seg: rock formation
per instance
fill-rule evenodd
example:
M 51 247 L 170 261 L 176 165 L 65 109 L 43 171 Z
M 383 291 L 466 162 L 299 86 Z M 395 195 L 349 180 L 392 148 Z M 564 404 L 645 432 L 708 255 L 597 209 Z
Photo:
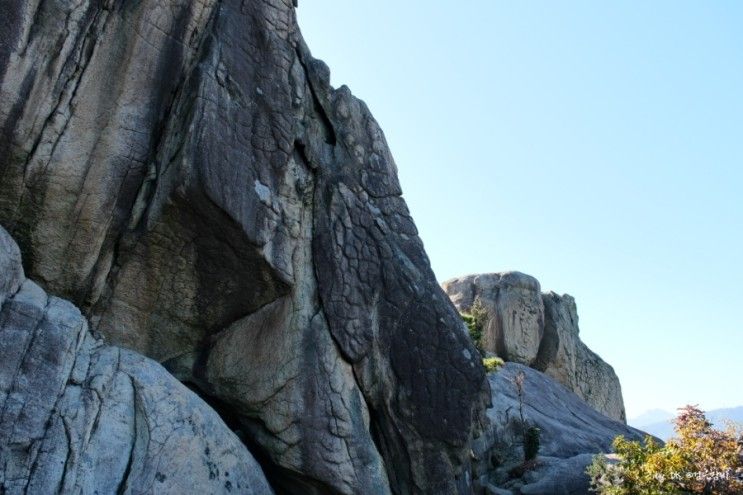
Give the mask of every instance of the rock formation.
M 616 420 L 626 423 L 626 418 L 620 382 L 612 366 L 604 361 L 581 341 L 579 334 L 577 308 L 574 298 L 569 295 L 559 295 L 553 292 L 542 294 L 545 310 L 545 330 L 540 360 L 535 367 L 558 381 L 574 392 L 597 410 Z
M 517 272 L 504 272 L 469 276 L 453 279 L 443 283 L 443 287 L 459 311 L 467 312 L 478 299 L 490 315 L 483 331 L 482 345 L 485 350 L 496 354 L 506 360 L 530 366 L 552 377 L 575 393 L 598 411 L 614 419 L 625 422 L 626 418 L 619 380 L 612 367 L 593 352 L 580 340 L 577 310 L 574 298 L 568 295 L 559 295 L 553 292 L 541 293 L 540 283 L 533 277 Z
M 444 282 L 443 287 L 459 311 L 469 311 L 476 299 L 480 301 L 490 315 L 483 331 L 482 342 L 483 348 L 498 355 L 507 361 L 517 362 L 532 366 L 536 360 L 544 332 L 544 307 L 539 282 L 533 277 L 517 272 L 505 272 L 465 277 Z
M 587 405 L 584 401 L 547 375 L 529 367 L 516 363 L 506 363 L 502 368 L 488 376 L 493 395 L 493 406 L 487 410 L 490 428 L 475 443 L 473 449 L 476 459 L 475 474 L 481 487 L 492 485 L 526 494 L 539 495 L 588 494 L 588 479 L 584 470 L 596 453 L 611 452 L 613 439 L 618 435 L 634 440 L 642 440 L 643 433 L 620 422 L 607 417 Z M 509 470 L 523 461 L 522 428 L 519 409 L 520 405 L 515 380 L 518 373 L 524 373 L 522 404 L 525 422 L 540 429 L 540 446 L 536 469 L 529 471 L 522 477 L 510 479 Z
M 4 5 L 0 31 L 0 221 L 19 242 L 27 275 L 49 293 L 74 302 L 107 342 L 150 356 L 199 393 L 237 430 L 262 464 L 274 489 L 280 493 L 467 493 L 470 440 L 479 434 L 490 395 L 477 351 L 462 332 L 458 314 L 436 282 L 397 181 L 396 168 L 381 130 L 364 104 L 345 87 L 331 89 L 327 66 L 312 58 L 300 35 L 291 0 L 122 1 L 14 0 Z M 82 355 L 122 356 L 119 372 L 100 371 L 131 397 L 137 375 L 130 368 L 140 357 L 86 340 Z
M 259 466 L 239 439 L 210 407 L 155 362 L 131 351 L 106 345 L 90 334 L 86 320 L 71 303 L 46 294 L 39 286 L 24 277 L 18 248 L 4 229 L 0 227 L 0 437 L 0 494 L 95 493 L 237 493 L 268 495 L 272 492 Z

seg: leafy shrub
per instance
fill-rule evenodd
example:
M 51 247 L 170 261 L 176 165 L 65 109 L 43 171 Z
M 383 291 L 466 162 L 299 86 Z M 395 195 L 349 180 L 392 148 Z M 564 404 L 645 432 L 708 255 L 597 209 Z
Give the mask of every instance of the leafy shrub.
M 487 322 L 488 316 L 487 310 L 479 298 L 476 298 L 473 303 L 468 312 L 460 314 L 467 327 L 471 338 L 475 346 L 482 356 L 487 355 L 482 345 L 482 340 L 484 328 Z M 500 357 L 482 357 L 482 362 L 487 372 L 493 372 L 500 368 L 505 363 Z
M 504 361 L 498 357 L 488 357 L 483 359 L 482 361 L 487 373 L 497 371 L 500 367 L 504 365 Z
M 535 459 L 538 453 L 540 446 L 540 436 L 541 430 L 535 426 L 531 426 L 525 430 L 524 437 L 524 455 L 525 461 L 529 461 Z
M 730 426 L 724 431 L 714 429 L 701 410 L 694 406 L 683 407 L 675 421 L 676 436 L 663 447 L 648 435 L 643 442 L 629 441 L 620 436 L 614 439 L 613 446 L 620 459 L 616 464 L 608 464 L 603 456 L 597 456 L 587 470 L 594 491 L 603 495 L 655 495 L 698 494 L 729 495 L 743 493 L 743 434 L 740 429 Z
M 468 328 L 469 334 L 473 342 L 480 353 L 484 355 L 484 350 L 482 346 L 482 338 L 484 329 L 487 322 L 488 316 L 487 310 L 479 298 L 476 298 L 473 303 L 468 312 L 461 313 L 462 318 Z

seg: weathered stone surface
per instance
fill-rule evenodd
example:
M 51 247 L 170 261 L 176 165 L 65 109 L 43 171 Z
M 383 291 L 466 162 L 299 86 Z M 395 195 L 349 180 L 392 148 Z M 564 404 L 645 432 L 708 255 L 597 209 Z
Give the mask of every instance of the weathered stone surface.
M 585 453 L 610 452 L 613 438 L 617 435 L 621 434 L 628 438 L 643 439 L 643 433 L 622 423 L 597 412 L 565 387 L 539 371 L 516 363 L 506 363 L 498 372 L 488 374 L 494 400 L 493 406 L 487 410 L 487 415 L 495 429 L 495 439 L 505 447 L 496 451 L 508 451 L 520 441 L 520 424 L 517 420 L 518 400 L 514 379 L 517 373 L 521 371 L 525 375 L 523 404 L 525 420 L 537 425 L 541 430 L 540 455 L 564 458 Z
M 436 283 L 396 178 L 396 168 L 381 130 L 365 106 L 345 88 L 330 88 L 328 67 L 313 58 L 302 40 L 291 0 L 119 1 L 16 1 L 6 7 L 0 33 L 0 219 L 20 243 L 28 274 L 49 292 L 71 299 L 110 342 L 139 351 L 163 363 L 174 375 L 212 397 L 223 415 L 234 415 L 278 491 L 310 493 L 454 493 L 467 490 L 466 468 L 470 440 L 477 432 L 489 396 L 482 366 L 450 303 Z
M 453 279 L 443 283 L 443 287 L 457 308 L 466 312 L 478 298 L 489 313 L 489 319 L 483 331 L 482 343 L 485 349 L 496 354 L 506 360 L 531 365 L 536 360 L 544 328 L 544 312 L 539 281 L 533 277 L 519 272 L 506 272 L 475 275 Z
M 502 367 L 488 376 L 493 395 L 493 407 L 487 410 L 490 426 L 485 435 L 479 438 L 473 448 L 477 462 L 475 468 L 475 474 L 488 476 L 493 485 L 508 489 L 518 486 L 522 493 L 539 494 L 562 494 L 587 493 L 587 478 L 583 473 L 592 455 L 612 451 L 612 440 L 618 435 L 624 435 L 627 439 L 641 440 L 645 434 L 621 422 L 611 419 L 593 409 L 573 393 L 550 377 L 532 368 L 516 363 L 507 363 Z M 509 480 L 508 471 L 523 460 L 522 424 L 520 419 L 518 394 L 515 382 L 516 377 L 520 372 L 524 374 L 523 391 L 523 413 L 525 421 L 541 429 L 538 468 L 514 480 Z
M 574 392 L 597 410 L 616 420 L 626 422 L 626 418 L 620 382 L 613 368 L 585 345 L 579 337 L 578 316 L 574 298 L 568 295 L 559 295 L 553 292 L 543 294 L 545 313 L 545 327 L 540 356 L 535 367 L 552 377 Z
M 513 495 L 513 491 L 505 489 L 488 484 L 484 490 L 484 495 Z
M 5 230 L 0 226 L 0 440 L 0 493 L 14 494 L 79 493 L 128 493 L 239 493 L 267 495 L 272 493 L 260 467 L 237 437 L 211 408 L 155 362 L 131 351 L 107 345 L 89 333 L 87 322 L 76 307 L 64 300 L 48 295 L 37 285 L 23 276 L 17 247 Z
M 528 470 L 521 478 L 511 480 L 505 483 L 509 489 L 488 485 L 493 492 L 505 495 L 516 493 L 523 495 L 588 495 L 594 493 L 590 488 L 590 480 L 586 470 L 593 461 L 595 454 L 580 454 L 569 458 L 549 457 L 540 457 L 532 469 Z M 608 463 L 617 462 L 618 457 L 614 454 L 602 454 Z
M 526 473 L 523 478 L 524 484 L 518 489 L 522 495 L 589 495 L 590 481 L 585 471 L 592 461 L 594 454 L 581 454 L 568 458 L 541 457 L 535 469 Z
M 620 382 L 613 368 L 587 347 L 579 337 L 578 316 L 574 298 L 568 295 L 559 295 L 553 292 L 541 293 L 539 283 L 536 279 L 518 272 L 507 272 L 461 277 L 444 282 L 442 286 L 458 310 L 467 312 L 478 298 L 489 314 L 489 319 L 484 329 L 482 343 L 485 350 L 494 353 L 508 361 L 525 364 L 546 373 L 574 392 L 595 409 L 614 419 L 626 422 Z

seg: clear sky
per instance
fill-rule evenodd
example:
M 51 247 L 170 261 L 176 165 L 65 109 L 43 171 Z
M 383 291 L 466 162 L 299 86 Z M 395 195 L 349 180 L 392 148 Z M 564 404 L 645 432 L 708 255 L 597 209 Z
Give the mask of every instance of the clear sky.
M 688 402 L 709 409 L 743 404 L 743 27 L 743 1 L 672 1 L 576 2 L 570 1 L 300 0 L 297 15 L 313 55 L 329 63 L 334 86 L 346 84 L 368 105 L 383 128 L 398 166 L 404 193 L 439 281 L 469 273 L 517 270 L 536 276 L 544 289 L 576 297 L 583 340 L 613 366 L 621 379 L 628 417 L 652 408 L 674 409 Z

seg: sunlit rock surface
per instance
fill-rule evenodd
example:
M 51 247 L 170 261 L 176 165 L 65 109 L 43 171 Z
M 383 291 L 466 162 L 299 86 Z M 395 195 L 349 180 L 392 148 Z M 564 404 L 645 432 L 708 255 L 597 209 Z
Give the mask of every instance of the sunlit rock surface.
M 612 367 L 586 346 L 579 337 L 578 316 L 574 298 L 566 294 L 561 296 L 553 292 L 542 293 L 539 282 L 533 277 L 519 272 L 505 272 L 469 276 L 452 279 L 443 283 L 443 287 L 459 311 L 468 312 L 476 300 L 480 301 L 489 315 L 483 331 L 482 345 L 486 351 L 494 353 L 508 361 L 524 364 L 539 370 L 552 377 L 575 393 L 598 411 L 616 420 L 626 422 L 625 412 L 620 382 Z

